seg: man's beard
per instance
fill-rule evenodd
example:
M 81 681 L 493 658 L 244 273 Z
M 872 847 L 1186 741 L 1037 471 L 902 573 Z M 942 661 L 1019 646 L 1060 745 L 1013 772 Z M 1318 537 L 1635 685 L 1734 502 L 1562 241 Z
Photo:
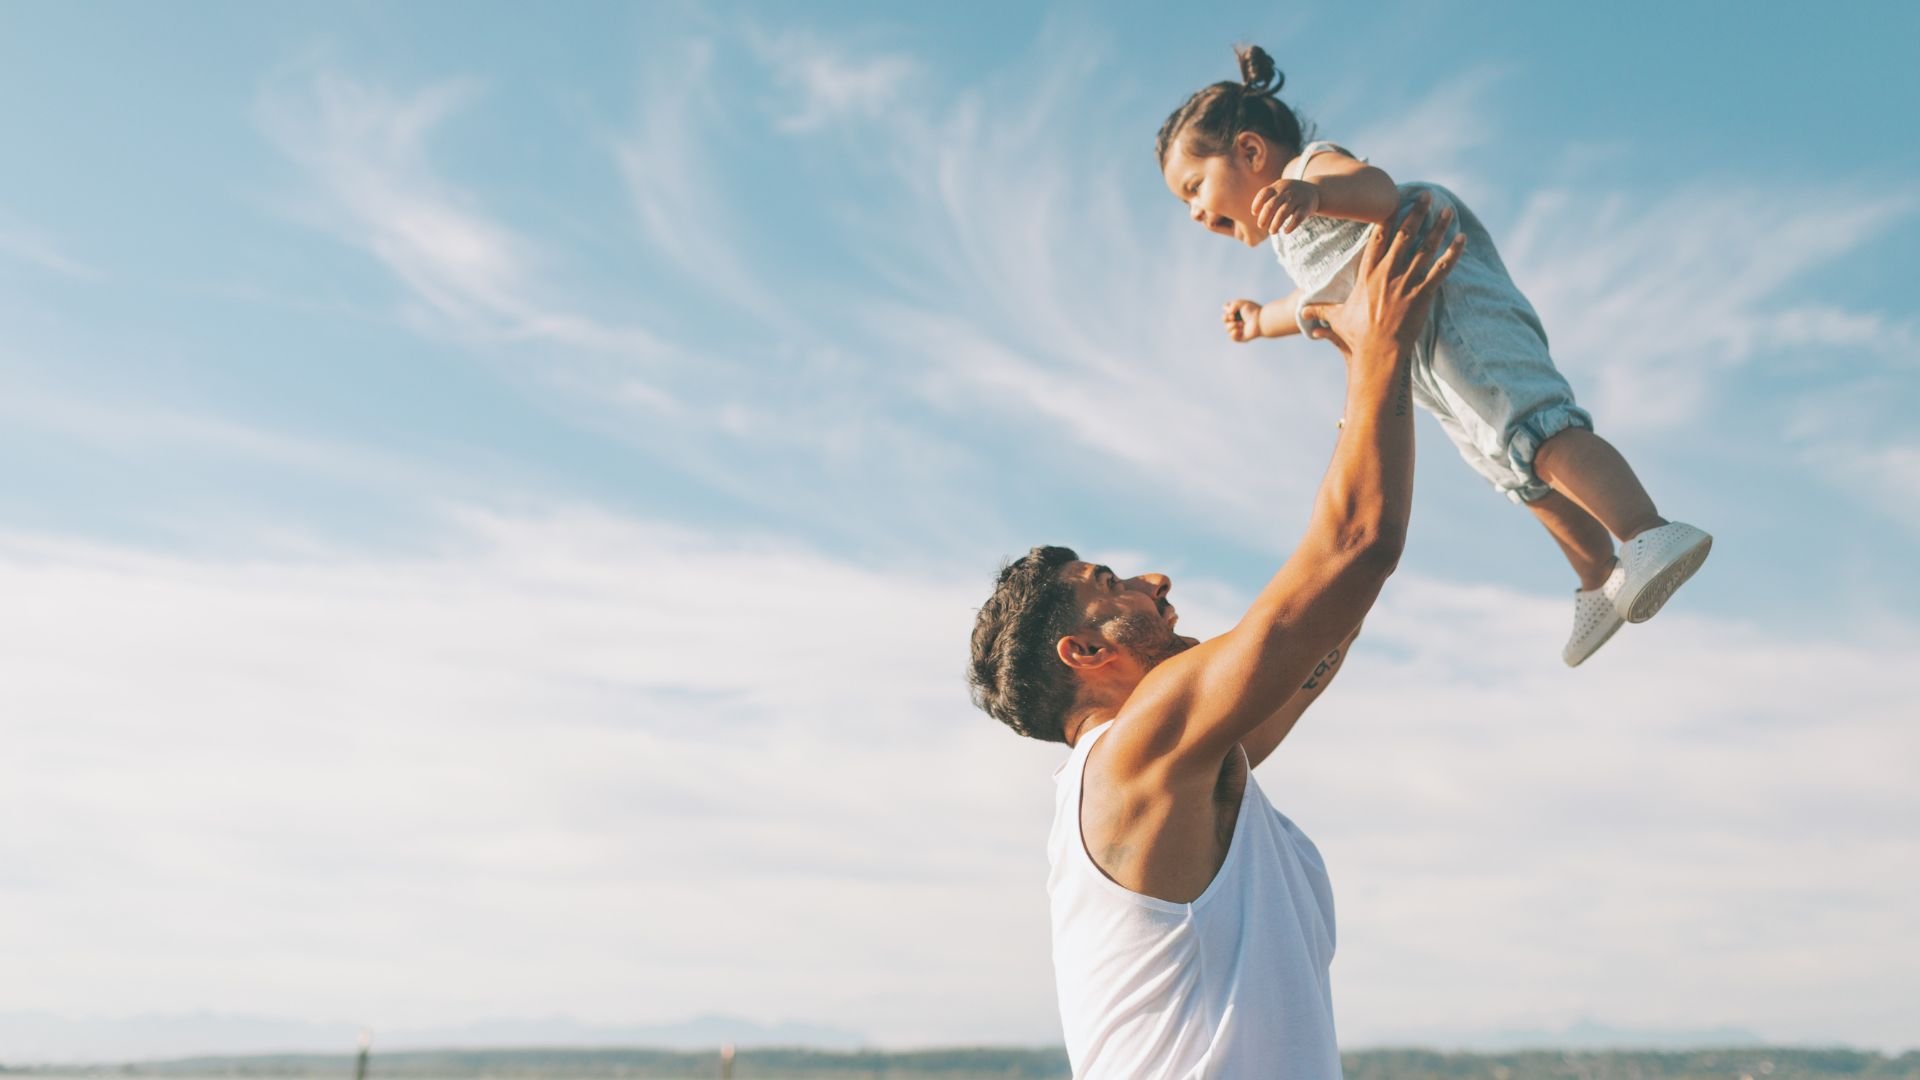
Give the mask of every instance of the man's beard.
M 1138 612 L 1130 612 L 1109 618 L 1101 627 L 1103 634 L 1111 641 L 1132 653 L 1141 664 L 1144 671 L 1150 671 L 1161 662 L 1188 649 L 1195 642 L 1177 636 L 1164 619 Z

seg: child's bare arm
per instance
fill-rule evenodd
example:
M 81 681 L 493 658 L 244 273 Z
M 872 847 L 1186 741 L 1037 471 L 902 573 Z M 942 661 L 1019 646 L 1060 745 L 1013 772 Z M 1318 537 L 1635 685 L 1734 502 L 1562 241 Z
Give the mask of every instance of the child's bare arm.
M 1317 213 L 1331 217 L 1385 224 L 1391 220 L 1398 207 L 1399 194 L 1393 179 L 1381 169 L 1336 152 L 1321 152 L 1311 158 L 1303 176 L 1320 190 Z
M 1296 310 L 1302 295 L 1301 290 L 1296 289 L 1285 297 L 1262 305 L 1258 320 L 1261 337 L 1275 338 L 1298 334 L 1299 326 L 1296 316 Z
M 1236 342 L 1246 342 L 1258 338 L 1277 338 L 1299 333 L 1295 310 L 1301 297 L 1301 291 L 1297 289 L 1285 297 L 1263 305 L 1256 301 L 1241 299 L 1228 302 L 1223 312 L 1223 321 L 1229 337 Z

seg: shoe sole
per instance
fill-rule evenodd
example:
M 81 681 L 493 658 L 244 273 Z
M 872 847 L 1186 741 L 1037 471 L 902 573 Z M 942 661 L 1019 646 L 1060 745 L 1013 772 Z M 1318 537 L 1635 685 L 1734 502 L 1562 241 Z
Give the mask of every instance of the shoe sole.
M 1683 552 L 1644 585 L 1625 606 L 1625 621 L 1634 624 L 1643 623 L 1657 614 L 1677 589 L 1695 573 L 1707 558 L 1712 546 L 1712 536 L 1703 534 L 1700 540 Z
M 1563 651 L 1563 660 L 1570 669 L 1580 666 L 1584 661 L 1592 656 L 1613 637 L 1626 622 L 1622 621 L 1616 623 L 1608 630 L 1582 654 L 1575 658 L 1569 658 Z

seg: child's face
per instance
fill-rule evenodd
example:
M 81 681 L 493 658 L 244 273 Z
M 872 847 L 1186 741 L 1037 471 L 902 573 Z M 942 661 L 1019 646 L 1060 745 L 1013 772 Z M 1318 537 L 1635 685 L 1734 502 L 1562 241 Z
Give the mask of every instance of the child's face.
M 1188 206 L 1192 219 L 1214 232 L 1254 247 L 1266 241 L 1269 235 L 1251 220 L 1254 194 L 1278 178 L 1284 162 L 1264 137 L 1245 131 L 1235 141 L 1228 154 L 1206 157 L 1191 156 L 1182 140 L 1176 140 L 1169 151 L 1163 175 L 1171 191 Z

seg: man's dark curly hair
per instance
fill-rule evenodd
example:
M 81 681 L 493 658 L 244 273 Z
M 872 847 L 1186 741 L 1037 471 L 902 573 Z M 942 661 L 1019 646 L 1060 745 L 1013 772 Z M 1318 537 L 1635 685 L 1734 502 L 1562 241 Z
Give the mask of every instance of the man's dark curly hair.
M 1070 548 L 1042 545 L 1000 569 L 993 594 L 980 609 L 973 629 L 969 682 L 974 703 L 1022 736 L 1065 744 L 1064 726 L 1077 692 L 1077 681 L 1055 653 L 1058 640 L 1082 628 L 1082 614 L 1076 606 L 1074 585 L 1061 579 L 1060 571 L 1079 556 Z

